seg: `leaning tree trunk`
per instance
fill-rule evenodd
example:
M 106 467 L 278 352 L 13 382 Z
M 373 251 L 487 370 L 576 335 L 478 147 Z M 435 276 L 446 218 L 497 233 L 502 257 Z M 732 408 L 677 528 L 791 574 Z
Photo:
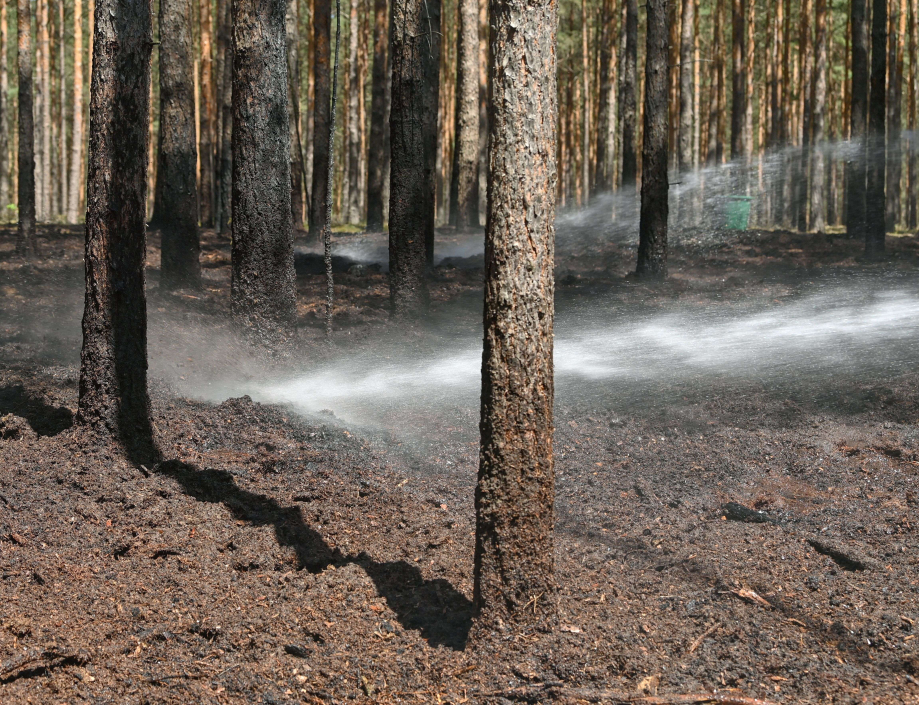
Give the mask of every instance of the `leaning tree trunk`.
M 635 186 L 637 181 L 637 159 L 636 144 L 638 111 L 636 95 L 638 40 L 638 0 L 625 0 L 625 48 L 620 87 L 621 92 L 619 104 L 620 108 L 620 123 L 622 131 L 622 186 Z
M 233 5 L 234 67 L 233 81 L 232 306 L 234 317 L 259 341 L 274 347 L 286 337 L 295 312 L 295 280 L 293 262 L 293 232 L 291 216 L 290 147 L 288 117 L 288 85 L 285 28 L 285 0 L 235 0 Z
M 371 114 L 367 186 L 367 231 L 382 231 L 384 223 L 384 200 L 383 196 L 385 155 L 384 150 L 384 139 L 386 120 L 386 93 L 389 76 L 387 70 L 387 57 L 389 53 L 388 8 L 387 0 L 374 0 L 374 39 L 371 96 Z
M 679 172 L 686 172 L 691 170 L 693 166 L 693 135 L 694 121 L 693 108 L 694 104 L 693 89 L 694 20 L 695 0 L 682 0 L 680 60 L 680 102 L 679 131 Z
M 865 250 L 867 256 L 876 256 L 884 253 L 886 233 L 885 213 L 886 209 L 885 192 L 886 158 L 885 140 L 886 106 L 887 40 L 887 0 L 873 0 L 872 13 L 872 41 L 868 137 L 867 142 L 867 184 L 865 194 L 865 215 L 866 219 L 865 236 Z
M 36 254 L 35 234 L 36 206 L 33 101 L 32 86 L 33 82 L 31 26 L 31 7 L 30 0 L 18 0 L 18 115 L 19 119 L 18 152 L 18 225 L 16 251 L 19 256 L 31 258 Z
M 647 0 L 647 31 L 642 166 L 641 208 L 637 276 L 661 279 L 667 274 L 667 249 L 669 208 L 668 201 L 669 188 L 668 171 L 668 135 L 669 113 L 668 90 L 669 71 L 668 52 L 669 19 L 668 0 Z
M 74 5 L 73 29 L 74 39 L 73 74 L 73 109 L 72 122 L 71 155 L 67 210 L 67 222 L 76 223 L 79 219 L 80 191 L 83 178 L 83 57 L 82 34 L 82 3 L 78 0 Z
M 557 3 L 553 0 L 491 0 L 490 9 L 491 34 L 488 186 L 485 263 L 484 343 L 482 374 L 480 461 L 476 494 L 476 534 L 474 572 L 475 633 L 484 640 L 508 624 L 551 627 L 557 620 L 553 538 L 554 518 L 553 402 L 554 227 L 557 180 L 556 149 L 557 110 L 556 61 Z
M 330 41 L 331 25 L 331 0 L 314 0 L 314 12 L 312 20 L 313 77 L 314 81 L 313 163 L 311 193 L 311 203 L 309 213 L 309 232 L 311 237 L 318 237 L 321 231 L 326 200 L 329 151 L 327 138 L 330 126 L 331 90 Z
M 846 222 L 848 237 L 866 238 L 866 146 L 868 115 L 869 85 L 869 48 L 866 9 L 866 0 L 850 0 L 852 46 L 850 126 L 850 135 L 851 147 L 847 164 L 846 205 Z
M 827 25 L 827 0 L 816 0 L 815 27 L 815 61 L 812 85 L 813 93 L 812 103 L 813 147 L 813 159 L 811 181 L 811 227 L 818 232 L 823 232 L 826 227 L 826 170 L 823 149 L 824 149 L 827 83 L 827 54 L 828 48 Z
M 423 313 L 428 303 L 426 271 L 434 224 L 435 194 L 434 172 L 436 145 L 437 99 L 436 87 L 430 85 L 439 68 L 437 55 L 432 56 L 433 46 L 439 46 L 439 42 L 433 42 L 428 22 L 429 10 L 437 3 L 412 0 L 394 0 L 391 34 L 392 38 L 392 103 L 390 119 L 391 143 L 391 175 L 389 229 L 390 297 L 393 314 L 398 317 L 414 317 Z
M 134 461 L 151 456 L 153 449 L 147 381 L 147 321 L 144 282 L 145 232 L 152 35 L 152 13 L 150 0 L 96 0 L 91 83 L 85 258 L 86 284 L 79 392 L 78 420 L 100 434 L 121 441 Z
M 744 130 L 747 98 L 746 91 L 745 45 L 746 41 L 745 20 L 745 0 L 733 0 L 732 7 L 732 17 L 733 47 L 732 51 L 733 69 L 731 127 L 731 159 L 738 159 L 744 155 Z
M 459 26 L 456 87 L 455 136 L 450 193 L 450 222 L 458 228 L 478 227 L 479 137 L 479 25 L 478 0 L 459 0 Z
M 197 159 L 195 120 L 195 100 L 193 80 L 193 54 L 191 0 L 160 0 L 159 23 L 161 41 L 159 49 L 160 123 L 157 175 L 155 189 L 154 212 L 151 224 L 161 231 L 161 283 L 165 290 L 180 286 L 198 286 L 200 282 L 200 240 L 198 226 L 198 196 L 195 175 Z

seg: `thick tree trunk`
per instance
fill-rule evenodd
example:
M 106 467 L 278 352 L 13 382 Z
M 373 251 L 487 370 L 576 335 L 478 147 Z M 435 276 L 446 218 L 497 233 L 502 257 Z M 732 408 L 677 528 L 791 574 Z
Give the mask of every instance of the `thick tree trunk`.
M 200 97 L 199 120 L 199 158 L 200 168 L 199 201 L 200 221 L 203 227 L 214 227 L 214 164 L 216 120 L 216 91 L 214 77 L 212 13 L 212 0 L 200 0 Z
M 732 7 L 732 21 L 733 43 L 732 57 L 733 65 L 732 91 L 731 132 L 731 159 L 738 159 L 744 155 L 744 129 L 746 109 L 746 84 L 745 61 L 746 56 L 745 47 L 746 40 L 745 21 L 745 0 L 733 0 Z
M 289 108 L 288 118 L 289 126 L 291 186 L 291 203 L 292 221 L 295 229 L 303 224 L 303 187 L 304 183 L 299 130 L 300 101 L 299 82 L 299 25 L 298 0 L 287 0 L 286 13 L 286 55 L 287 59 Z
M 867 0 L 850 0 L 852 48 L 851 71 L 850 138 L 852 145 L 847 163 L 847 179 L 846 190 L 847 198 L 846 223 L 848 237 L 866 238 L 866 149 L 868 118 L 869 84 L 869 49 L 866 4 Z
M 147 325 L 144 283 L 145 227 L 152 36 L 152 12 L 150 0 L 96 0 L 92 67 L 85 259 L 86 285 L 79 393 L 79 421 L 101 434 L 122 441 L 135 463 L 153 453 L 147 380 Z
M 885 195 L 886 153 L 885 144 L 887 56 L 887 0 L 873 0 L 872 11 L 872 39 L 867 160 L 867 184 L 865 192 L 865 250 L 868 257 L 882 254 L 885 249 L 886 228 L 885 215 L 886 206 Z
M 389 52 L 388 4 L 386 0 L 374 0 L 374 50 L 371 93 L 371 118 L 368 163 L 367 198 L 367 231 L 379 231 L 383 229 L 384 221 L 384 201 L 383 196 L 384 174 L 384 134 L 386 127 L 386 87 L 390 79 L 387 69 L 387 56 Z
M 478 226 L 479 182 L 479 16 L 478 0 L 458 0 L 459 29 L 457 52 L 455 128 L 455 144 L 453 153 L 450 198 L 450 223 L 460 229 Z
M 439 5 L 435 2 L 420 3 L 414 0 L 393 0 L 392 45 L 391 174 L 389 232 L 390 298 L 394 315 L 398 317 L 414 317 L 423 313 L 428 303 L 426 269 L 432 255 L 435 200 L 435 168 L 439 42 L 433 32 L 439 31 Z
M 554 575 L 553 344 L 557 94 L 556 73 L 557 4 L 553 1 L 492 0 L 490 7 L 491 34 L 488 189 L 480 459 L 476 497 L 476 539 L 474 573 L 475 632 L 484 639 L 512 624 L 551 627 L 557 622 L 556 585 Z
M 83 49 L 82 38 L 82 0 L 76 0 L 74 7 L 74 29 L 73 86 L 73 106 L 70 168 L 67 210 L 67 221 L 71 223 L 79 222 L 80 214 L 80 192 L 84 174 L 83 163 Z
M 314 0 L 314 10 L 312 28 L 312 40 L 313 60 L 312 71 L 314 83 L 313 126 L 313 165 L 309 219 L 309 231 L 311 237 L 318 237 L 321 230 L 327 192 L 328 142 L 331 102 L 331 76 L 330 53 L 331 13 L 331 0 Z
M 720 127 L 724 109 L 722 98 L 725 89 L 724 82 L 724 71 L 725 67 L 723 33 L 724 0 L 717 0 L 714 19 L 714 35 L 712 51 L 715 63 L 712 77 L 709 107 L 707 163 L 710 167 L 721 163 L 723 155 L 722 135 Z
M 667 272 L 668 218 L 669 214 L 668 143 L 669 106 L 668 99 L 668 0 L 647 0 L 647 30 L 642 167 L 641 210 L 637 272 L 640 277 L 663 279 Z
M 682 0 L 680 58 L 680 75 L 679 169 L 681 173 L 691 170 L 693 166 L 693 124 L 694 88 L 693 84 L 694 24 L 695 0 Z
M 9 157 L 10 139 L 8 64 L 9 45 L 8 40 L 8 4 L 4 1 L 0 6 L 0 209 L 5 209 L 10 200 L 10 161 Z
M 228 234 L 230 230 L 232 195 L 232 135 L 233 123 L 232 100 L 233 54 L 231 13 L 231 0 L 218 0 L 218 17 L 217 44 L 220 88 L 219 101 L 219 138 L 215 226 L 220 234 Z
M 290 147 L 288 117 L 288 86 L 285 31 L 285 0 L 233 0 L 234 66 L 233 82 L 232 305 L 234 317 L 256 338 L 269 345 L 276 345 L 286 336 L 295 313 L 295 279 L 293 263 L 293 236 L 290 199 Z
M 902 113 L 901 105 L 902 99 L 903 53 L 900 38 L 905 35 L 905 28 L 901 19 L 905 19 L 906 14 L 902 10 L 900 0 L 891 0 L 888 27 L 887 133 L 886 216 L 886 221 L 891 230 L 895 230 L 900 220 L 901 180 L 903 162 L 901 145 Z
M 613 0 L 603 0 L 598 46 L 598 81 L 599 85 L 598 110 L 598 124 L 596 146 L 596 167 L 592 181 L 592 195 L 610 191 L 614 186 L 616 98 L 615 93 L 616 46 L 613 39 L 616 35 L 615 26 L 615 14 Z
M 622 133 L 622 186 L 635 186 L 637 181 L 637 156 L 636 147 L 638 114 L 636 92 L 638 44 L 638 0 L 625 0 L 625 49 L 621 75 L 620 96 L 620 122 Z
M 161 42 L 159 48 L 160 126 L 154 213 L 151 224 L 161 231 L 161 286 L 166 289 L 182 286 L 198 286 L 200 282 L 200 241 L 198 227 L 198 197 L 195 175 L 197 156 L 193 75 L 192 7 L 191 0 L 160 0 L 159 25 Z
M 359 71 L 358 56 L 360 26 L 359 13 L 359 0 L 350 0 L 349 47 L 349 83 L 350 89 L 347 95 L 347 142 L 348 160 L 347 164 L 348 174 L 348 189 L 345 195 L 346 201 L 344 208 L 347 222 L 351 224 L 357 224 L 361 221 L 360 202 L 360 156 L 361 142 L 360 137 L 362 117 L 360 113 L 360 95 L 362 88 Z
M 35 149 L 32 90 L 33 82 L 31 24 L 31 0 L 18 0 L 18 126 L 18 225 L 16 251 L 19 256 L 32 259 L 36 253 L 35 232 L 36 214 Z
M 813 115 L 813 142 L 814 148 L 811 181 L 811 227 L 818 232 L 823 232 L 826 227 L 826 202 L 825 198 L 826 180 L 826 169 L 824 155 L 825 125 L 826 117 L 827 69 L 828 37 L 827 32 L 827 0 L 816 0 L 815 25 L 815 62 L 814 66 L 812 107 Z

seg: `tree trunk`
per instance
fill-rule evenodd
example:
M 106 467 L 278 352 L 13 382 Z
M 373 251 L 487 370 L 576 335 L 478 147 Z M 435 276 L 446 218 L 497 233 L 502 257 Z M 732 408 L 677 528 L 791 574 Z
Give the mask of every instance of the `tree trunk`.
M 383 193 L 384 171 L 384 133 L 386 125 L 386 84 L 391 80 L 387 70 L 387 56 L 389 52 L 388 9 L 387 0 L 374 0 L 374 51 L 371 93 L 371 118 L 368 163 L 367 202 L 367 231 L 382 231 L 384 223 L 384 204 Z
M 866 0 L 850 0 L 852 46 L 850 128 L 850 139 L 852 143 L 847 162 L 847 181 L 846 188 L 847 198 L 846 221 L 848 236 L 861 239 L 866 237 L 866 152 L 869 92 L 869 48 L 866 9 Z
M 391 132 L 391 180 L 389 230 L 390 298 L 394 315 L 398 317 L 414 317 L 423 313 L 429 303 L 426 273 L 434 225 L 435 191 L 434 174 L 436 143 L 437 94 L 436 89 L 439 53 L 434 55 L 434 47 L 440 45 L 431 34 L 431 29 L 439 27 L 439 7 L 434 3 L 422 3 L 411 0 L 394 0 L 392 24 L 392 104 L 390 120 Z
M 199 158 L 200 170 L 199 193 L 199 209 L 201 226 L 208 228 L 214 225 L 214 167 L 216 108 L 216 93 L 214 77 L 212 13 L 211 4 L 213 0 L 200 0 L 199 22 L 200 26 L 200 91 L 199 116 Z
M 228 234 L 230 230 L 230 221 L 232 213 L 232 151 L 233 129 L 232 94 L 233 60 L 232 26 L 231 21 L 231 0 L 218 0 L 218 28 L 217 41 L 220 88 L 219 141 L 216 219 L 215 226 L 221 234 Z
M 18 123 L 18 225 L 16 251 L 19 256 L 32 259 L 36 253 L 35 233 L 36 213 L 36 196 L 32 86 L 33 82 L 31 24 L 31 0 L 18 0 Z
M 709 104 L 707 166 L 714 166 L 721 163 L 723 151 L 721 140 L 720 124 L 724 109 L 721 99 L 724 91 L 724 66 L 723 27 L 723 10 L 724 0 L 717 0 L 714 18 L 714 33 L 712 53 L 714 57 L 715 66 L 711 79 L 711 91 Z
M 39 181 L 37 205 L 37 220 L 46 221 L 50 218 L 51 195 L 51 96 L 50 73 L 50 47 L 48 21 L 48 0 L 37 0 L 36 8 L 38 13 L 37 23 L 38 45 L 37 57 L 39 74 L 39 87 L 38 96 L 40 128 L 40 144 L 38 177 Z
M 8 4 L 4 1 L 0 6 L 0 208 L 4 213 L 10 201 L 10 162 L 9 158 L 10 138 L 9 102 L 8 97 L 9 90 L 8 77 L 8 56 L 9 52 L 8 37 Z
M 57 59 L 59 96 L 56 126 L 58 149 L 58 165 L 55 186 L 55 193 L 57 202 L 56 215 L 65 217 L 68 199 L 67 192 L 68 179 L 66 139 L 66 100 L 68 84 L 65 68 L 65 34 L 64 23 L 65 17 L 64 4 L 62 1 L 58 6 L 58 29 L 56 53 Z
M 71 154 L 67 210 L 67 221 L 71 223 L 79 222 L 80 212 L 80 191 L 83 177 L 83 65 L 82 24 L 82 0 L 76 0 L 74 7 L 73 103 Z
M 153 42 L 150 0 L 96 0 L 94 51 L 92 62 L 91 107 L 85 256 L 86 284 L 80 378 L 78 420 L 100 434 L 122 441 L 134 463 L 153 454 L 147 379 L 147 324 L 144 282 L 147 151 L 152 47 Z
M 362 88 L 358 63 L 358 53 L 360 28 L 359 11 L 359 0 L 350 0 L 349 61 L 349 78 L 350 88 L 347 105 L 348 127 L 347 131 L 348 169 L 348 191 L 346 195 L 346 221 L 351 224 L 357 224 L 361 221 L 360 202 L 360 127 L 363 117 L 360 112 L 360 93 Z
M 811 179 L 811 227 L 818 232 L 826 231 L 826 203 L 825 199 L 826 173 L 824 154 L 827 80 L 828 39 L 827 30 L 827 0 L 816 0 L 815 25 L 815 63 L 814 67 L 812 108 L 813 112 L 813 167 Z
M 288 112 L 290 152 L 291 192 L 291 204 L 292 222 L 295 228 L 300 227 L 303 223 L 303 186 L 304 182 L 300 138 L 298 127 L 300 114 L 299 69 L 299 25 L 298 0 L 287 0 L 286 9 L 286 52 L 288 76 L 288 98 L 290 107 Z
M 668 99 L 668 0 L 647 0 L 647 32 L 645 82 L 644 130 L 643 135 L 641 205 L 637 276 L 662 280 L 667 272 L 668 218 L 669 214 L 668 143 L 669 106 Z
M 813 74 L 813 57 L 810 24 L 812 9 L 810 0 L 802 0 L 801 4 L 799 50 L 799 107 L 801 118 L 800 142 L 801 146 L 800 154 L 795 166 L 794 176 L 795 196 L 793 204 L 796 228 L 802 232 L 806 232 L 808 224 L 807 215 L 808 211 L 807 204 L 809 192 L 808 185 L 812 119 L 811 89 Z
M 888 66 L 887 95 L 887 132 L 886 221 L 891 230 L 896 230 L 900 217 L 902 163 L 902 151 L 901 146 L 903 55 L 900 37 L 905 36 L 905 28 L 901 19 L 905 19 L 906 14 L 902 10 L 900 0 L 890 0 L 890 15 L 888 23 Z
M 779 0 L 775 3 L 774 28 L 771 49 L 772 53 L 773 79 L 770 98 L 771 102 L 771 146 L 784 146 L 786 140 L 785 129 L 785 118 L 783 101 L 785 74 L 781 53 L 786 40 L 783 33 L 784 27 L 784 4 L 783 0 Z
M 474 567 L 475 632 L 485 638 L 511 624 L 551 627 L 558 621 L 554 569 L 553 348 L 557 98 L 556 73 L 557 4 L 552 1 L 491 0 L 491 28 L 488 202 L 486 233 L 485 299 L 480 461 L 476 494 L 476 541 Z
M 745 60 L 746 56 L 745 47 L 746 40 L 745 21 L 745 0 L 733 0 L 732 6 L 733 12 L 732 21 L 733 43 L 732 59 L 733 63 L 732 92 L 731 133 L 731 159 L 737 159 L 744 155 L 744 129 L 746 109 L 746 85 Z
M 198 286 L 200 282 L 200 241 L 198 227 L 198 198 L 195 175 L 197 156 L 193 75 L 192 7 L 191 0 L 159 0 L 159 26 L 161 42 L 159 48 L 160 119 L 158 159 L 153 225 L 161 231 L 161 286 L 166 290 L 181 286 Z
M 313 65 L 312 70 L 314 83 L 313 164 L 309 231 L 311 237 L 318 237 L 321 230 L 327 190 L 328 149 L 331 91 L 330 41 L 331 25 L 331 7 L 330 0 L 314 0 L 314 10 L 312 30 Z
M 919 70 L 917 70 L 917 61 L 919 61 L 919 25 L 916 14 L 919 9 L 919 2 L 915 0 L 908 0 L 909 14 L 909 47 L 908 114 L 909 146 L 908 150 L 907 229 L 911 231 L 917 227 L 917 196 L 919 192 L 919 146 L 915 132 L 917 128 L 917 109 L 916 104 L 919 97 Z
M 680 58 L 680 110 L 679 153 L 679 172 L 685 172 L 691 170 L 693 165 L 693 108 L 694 104 L 693 89 L 694 20 L 695 0 L 682 0 Z
M 622 67 L 620 91 L 620 122 L 622 133 L 622 186 L 635 186 L 637 182 L 637 154 L 636 150 L 637 114 L 636 84 L 637 78 L 638 34 L 638 0 L 625 0 L 625 49 Z
M 232 305 L 234 317 L 256 338 L 269 345 L 277 344 L 286 336 L 295 312 L 295 279 L 293 263 L 293 234 L 291 216 L 289 114 L 284 0 L 233 0 L 234 55 L 233 94 L 233 134 Z
M 479 25 L 478 0 L 459 0 L 459 29 L 457 51 L 456 103 L 455 116 L 455 143 L 453 155 L 450 200 L 450 222 L 460 229 L 478 226 L 479 184 Z
M 745 157 L 748 163 L 752 163 L 752 159 L 754 147 L 754 98 L 755 52 L 756 48 L 755 39 L 755 12 L 756 4 L 755 0 L 745 0 L 745 18 L 746 40 L 744 46 L 744 76 L 746 84 L 744 95 L 745 99 L 744 112 L 743 148 Z
M 590 67 L 588 39 L 589 29 L 587 6 L 587 0 L 581 0 L 582 77 L 583 96 L 579 104 L 582 114 L 581 166 L 582 198 L 580 204 L 583 208 L 588 205 L 590 189 L 590 179 L 591 171 L 590 167 L 591 153 L 590 147 L 591 125 L 591 116 Z
M 887 39 L 887 0 L 873 0 L 872 13 L 872 40 L 867 159 L 867 184 L 865 194 L 865 250 L 867 256 L 878 256 L 884 252 L 886 233 L 885 212 L 886 208 L 885 193 L 886 158 L 885 139 L 886 117 Z
M 596 167 L 592 181 L 592 195 L 611 191 L 614 185 L 616 118 L 615 109 L 616 105 L 615 90 L 616 46 L 613 39 L 616 35 L 614 6 L 612 0 L 603 0 L 598 45 L 598 81 L 599 87 L 598 110 L 598 125 L 596 145 Z

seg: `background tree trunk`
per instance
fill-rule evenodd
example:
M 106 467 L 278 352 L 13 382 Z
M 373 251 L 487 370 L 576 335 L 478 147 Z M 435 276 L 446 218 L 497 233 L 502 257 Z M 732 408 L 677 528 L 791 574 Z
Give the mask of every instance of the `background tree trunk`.
M 57 152 L 58 161 L 54 189 L 57 202 L 55 214 L 60 217 L 66 216 L 68 198 L 67 189 L 68 179 L 66 139 L 67 132 L 66 125 L 66 101 L 68 85 L 65 67 L 65 33 L 64 24 L 65 14 L 63 1 L 58 6 L 57 46 L 56 51 L 58 74 L 57 78 L 59 90 L 57 117 L 55 121 L 58 147 Z
M 48 21 L 48 0 L 37 0 L 38 20 L 37 28 L 39 49 L 37 53 L 39 73 L 40 139 L 41 140 L 37 216 L 38 221 L 48 221 L 51 215 L 51 103 L 50 58 L 50 43 Z
M 309 232 L 311 237 L 318 237 L 322 227 L 322 220 L 325 209 L 327 187 L 328 151 L 328 136 L 330 127 L 331 91 L 330 43 L 331 23 L 331 7 L 330 0 L 314 0 L 314 9 L 312 29 L 312 39 L 313 59 L 312 72 L 314 84 L 313 123 L 313 162 L 310 211 L 309 216 Z
M 849 237 L 866 238 L 866 142 L 868 122 L 869 82 L 869 51 L 866 9 L 866 0 L 850 0 L 852 46 L 850 126 L 850 138 L 852 145 L 847 162 L 847 204 L 846 217 L 847 233 Z
M 809 172 L 812 110 L 811 91 L 813 68 L 812 41 L 810 27 L 812 8 L 810 0 L 802 0 L 801 5 L 799 47 L 799 109 L 801 117 L 800 132 L 800 141 L 801 147 L 799 158 L 794 162 L 793 179 L 795 196 L 793 202 L 795 227 L 802 232 L 806 232 L 808 223 L 808 182 Z
M 554 304 L 554 228 L 556 193 L 556 135 L 557 115 L 556 56 L 557 4 L 553 1 L 492 0 L 490 7 L 491 41 L 489 120 L 488 213 L 486 220 L 484 346 L 482 371 L 481 442 L 476 504 L 476 541 L 474 567 L 475 632 L 485 638 L 506 623 L 552 626 L 557 620 L 554 571 L 553 346 Z
M 636 151 L 637 125 L 637 102 L 636 95 L 638 40 L 638 0 L 625 0 L 625 51 L 622 67 L 619 104 L 620 108 L 620 122 L 622 133 L 622 186 L 635 186 L 637 181 L 637 155 Z
M 79 222 L 80 196 L 81 184 L 83 180 L 83 64 L 82 27 L 82 0 L 75 0 L 74 12 L 73 102 L 71 154 L 67 210 L 67 222 L 74 223 Z
M 191 0 L 160 0 L 159 24 L 160 36 L 159 57 L 160 117 L 158 160 L 153 225 L 161 231 L 161 281 L 164 289 L 180 286 L 198 286 L 200 282 L 200 241 L 198 227 L 198 198 L 195 175 L 197 156 L 193 75 L 192 9 Z
M 668 170 L 668 131 L 669 113 L 668 90 L 669 67 L 668 62 L 668 0 L 647 0 L 647 29 L 644 124 L 642 163 L 641 211 L 637 272 L 640 277 L 663 279 L 667 274 L 668 202 L 669 187 Z
M 288 88 L 284 0 L 234 0 L 233 30 L 234 34 L 233 129 L 232 305 L 234 316 L 258 339 L 270 346 L 283 340 L 295 312 L 295 284 L 290 196 L 290 147 L 288 117 Z
M 693 59 L 694 51 L 694 21 L 695 0 L 682 0 L 680 58 L 680 106 L 679 139 L 679 172 L 691 171 L 693 164 L 693 125 L 694 117 L 693 113 L 694 101 L 693 71 L 694 65 Z
M 368 163 L 367 204 L 367 222 L 366 226 L 368 231 L 379 231 L 383 229 L 384 221 L 384 204 L 383 193 L 384 171 L 384 135 L 386 124 L 386 86 L 391 78 L 387 70 L 387 56 L 389 52 L 389 16 L 387 0 L 374 0 L 374 51 L 371 92 L 371 118 Z
M 460 229 L 479 226 L 478 208 L 479 162 L 479 15 L 478 0 L 458 0 L 459 12 L 459 24 L 456 89 L 455 130 L 455 145 L 453 154 L 450 199 L 450 222 Z
M 211 0 L 200 0 L 200 97 L 199 120 L 199 156 L 200 172 L 199 197 L 200 220 L 203 227 L 214 227 L 214 166 L 216 107 L 216 95 L 214 77 L 212 13 Z
M 827 32 L 827 0 L 816 0 L 815 17 L 815 55 L 812 104 L 813 112 L 813 143 L 814 147 L 811 183 L 811 227 L 818 232 L 826 231 L 826 202 L 825 198 L 826 182 L 826 169 L 823 150 L 824 150 L 826 111 L 828 37 Z
M 360 182 L 361 124 L 363 117 L 360 112 L 360 94 L 363 87 L 359 70 L 359 60 L 358 56 L 360 27 L 359 10 L 359 0 L 350 0 L 349 61 L 349 79 L 350 89 L 347 95 L 347 125 L 346 146 L 348 157 L 348 189 L 345 198 L 346 221 L 351 224 L 357 224 L 361 221 L 360 200 Z
M 725 89 L 724 69 L 725 69 L 723 32 L 724 0 L 716 0 L 714 23 L 713 54 L 715 64 L 710 98 L 708 137 L 707 164 L 713 166 L 722 163 L 723 150 L 722 135 L 720 127 L 724 112 L 724 107 L 722 99 Z
M 598 47 L 598 124 L 596 144 L 596 167 L 592 181 L 592 195 L 610 191 L 614 186 L 614 179 L 616 120 L 615 80 L 616 66 L 616 44 L 613 38 L 617 36 L 615 24 L 615 14 L 613 0 L 602 0 Z
M 233 123 L 232 100 L 233 54 L 231 14 L 231 0 L 218 0 L 218 27 L 217 42 L 220 86 L 219 141 L 219 162 L 218 166 L 216 222 L 215 226 L 221 234 L 228 234 L 230 230 L 232 195 L 232 151 Z
M 80 378 L 78 420 L 99 433 L 121 440 L 135 462 L 153 453 L 147 386 L 147 330 L 144 265 L 145 255 L 145 227 L 152 36 L 151 3 L 147 0 L 96 0 L 94 51 L 92 63 L 91 107 L 85 256 L 86 284 Z
M 917 203 L 919 203 L 919 165 L 919 144 L 915 132 L 917 128 L 917 100 L 919 100 L 919 71 L 916 66 L 919 59 L 919 25 L 916 14 L 919 9 L 919 2 L 915 0 L 908 0 L 909 14 L 909 58 L 908 99 L 908 131 L 909 129 L 907 208 L 907 230 L 914 230 L 917 225 Z
M 884 253 L 886 234 L 885 212 L 886 208 L 885 193 L 886 159 L 885 139 L 887 58 L 887 0 L 873 0 L 872 13 L 872 41 L 867 159 L 867 184 L 865 194 L 865 209 L 866 225 L 865 234 L 866 254 L 871 257 Z
M 9 45 L 8 4 L 4 1 L 0 6 L 0 208 L 5 212 L 6 207 L 10 202 L 10 162 L 9 158 L 10 138 L 8 64 Z
M 288 114 L 290 146 L 291 198 L 292 221 L 295 229 L 303 224 L 303 190 L 304 180 L 299 130 L 298 130 L 300 110 L 299 75 L 299 47 L 300 43 L 299 30 L 298 0 L 287 0 L 286 15 L 286 52 L 288 76 L 288 96 L 290 108 Z
M 892 231 L 897 229 L 900 218 L 902 161 L 901 137 L 903 58 L 901 39 L 905 34 L 901 27 L 905 14 L 902 10 L 900 0 L 890 0 L 890 12 L 888 24 L 887 137 L 886 196 L 886 222 Z
M 581 0 L 581 44 L 582 52 L 581 79 L 583 94 L 579 106 L 582 112 L 581 129 L 581 172 L 582 194 L 580 201 L 582 207 L 587 206 L 589 200 L 591 171 L 590 162 L 592 154 L 590 148 L 592 103 L 590 88 L 589 25 L 587 7 L 587 0 Z
M 733 12 L 732 19 L 733 46 L 732 55 L 733 66 L 732 87 L 731 142 L 731 159 L 737 159 L 744 155 L 744 129 L 746 110 L 746 87 L 745 60 L 746 56 L 745 47 L 746 40 L 745 21 L 745 0 L 733 0 L 732 8 Z
M 31 259 L 36 253 L 35 233 L 36 213 L 36 198 L 33 107 L 32 92 L 33 75 L 32 66 L 31 9 L 30 0 L 18 0 L 17 28 L 18 32 L 18 205 L 17 255 Z

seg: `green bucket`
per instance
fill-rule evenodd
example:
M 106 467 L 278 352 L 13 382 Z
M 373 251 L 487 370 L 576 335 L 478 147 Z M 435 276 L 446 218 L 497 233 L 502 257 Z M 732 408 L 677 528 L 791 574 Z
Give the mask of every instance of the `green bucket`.
M 726 207 L 726 226 L 727 230 L 745 231 L 748 227 L 753 197 L 745 196 L 731 196 L 727 198 Z

